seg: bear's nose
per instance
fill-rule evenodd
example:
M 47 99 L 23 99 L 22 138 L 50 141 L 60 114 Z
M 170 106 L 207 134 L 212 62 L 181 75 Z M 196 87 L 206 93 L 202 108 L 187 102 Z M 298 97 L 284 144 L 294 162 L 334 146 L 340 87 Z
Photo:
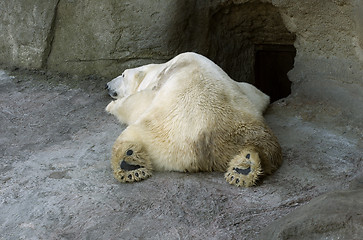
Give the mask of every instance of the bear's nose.
M 109 86 L 108 84 L 109 83 L 105 84 L 105 90 L 107 90 L 107 92 L 109 95 L 110 96 L 113 98 L 117 98 L 118 95 L 116 91 L 112 90 Z
M 116 92 L 112 91 L 109 90 L 109 95 L 114 98 L 118 98 L 117 97 L 118 94 Z

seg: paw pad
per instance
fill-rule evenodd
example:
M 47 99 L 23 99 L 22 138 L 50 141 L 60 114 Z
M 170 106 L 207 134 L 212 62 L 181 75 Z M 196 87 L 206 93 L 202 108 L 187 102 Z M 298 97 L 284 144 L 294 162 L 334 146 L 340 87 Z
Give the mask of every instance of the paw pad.
M 248 175 L 251 171 L 251 167 L 246 168 L 248 169 L 234 168 L 233 169 L 233 170 L 240 174 L 244 175 Z
M 237 155 L 231 160 L 230 165 L 227 170 L 225 174 L 225 178 L 227 182 L 233 185 L 240 187 L 249 187 L 253 186 L 262 174 L 261 164 L 258 153 L 250 150 L 252 149 L 247 149 L 238 155 Z
M 129 171 L 135 170 L 139 168 L 141 168 L 141 166 L 139 165 L 134 165 L 130 164 L 123 160 L 120 165 L 120 167 L 122 170 Z

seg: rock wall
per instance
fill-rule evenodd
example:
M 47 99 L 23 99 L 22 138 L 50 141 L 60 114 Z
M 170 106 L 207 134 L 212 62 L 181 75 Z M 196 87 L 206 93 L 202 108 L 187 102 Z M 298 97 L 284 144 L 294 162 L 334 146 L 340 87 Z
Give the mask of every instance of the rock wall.
M 362 58 L 362 22 L 360 12 L 363 11 L 359 0 L 311 1 L 266 0 L 262 1 L 244 0 L 184 1 L 178 0 L 166 1 L 146 1 L 138 0 L 133 2 L 112 0 L 99 1 L 93 0 L 61 0 L 33 1 L 30 5 L 27 0 L 1 1 L 0 24 L 2 34 L 0 40 L 1 62 L 28 68 L 41 68 L 84 75 L 94 74 L 110 77 L 117 75 L 125 68 L 156 61 L 164 61 L 183 51 L 196 51 L 208 56 L 224 67 L 227 72 L 242 80 L 246 80 L 242 73 L 251 71 L 241 69 L 251 68 L 253 44 L 294 44 L 298 52 L 297 59 L 314 58 L 331 58 L 348 59 L 356 62 Z M 358 68 L 362 69 L 362 61 Z
M 363 117 L 363 110 L 360 104 L 353 104 L 362 100 L 363 52 L 363 4 L 361 0 L 302 1 L 276 0 L 232 0 L 196 1 L 189 0 L 153 1 L 136 0 L 131 2 L 115 0 L 57 0 L 37 1 L 16 0 L 0 2 L 0 63 L 28 68 L 45 69 L 79 75 L 96 75 L 112 78 L 120 74 L 124 69 L 153 62 L 164 62 L 181 52 L 190 51 L 198 52 L 212 59 L 219 65 L 234 79 L 238 81 L 254 82 L 254 66 L 256 46 L 263 44 L 294 45 L 297 52 L 293 69 L 289 74 L 289 80 L 293 82 L 292 93 L 306 99 L 319 100 L 335 103 L 343 109 L 351 109 L 348 114 L 358 113 L 358 119 Z
M 49 0 L 45 1 L 41 0 L 28 1 L 24 0 L 16 0 L 12 1 L 0 1 L 0 8 L 0 62 L 27 68 L 36 68 L 34 69 L 44 68 L 47 60 L 51 45 L 53 28 L 52 27 L 55 18 L 57 5 L 60 0 Z
M 242 4 L 226 3 L 215 8 L 208 18 L 208 23 L 207 48 L 203 52 L 203 54 L 214 60 L 235 80 L 254 83 L 254 63 L 256 46 L 267 44 L 292 45 L 295 40 L 295 35 L 287 30 L 278 8 L 269 3 L 264 3 L 253 1 Z
M 55 24 L 55 31 L 52 49 L 46 64 L 49 69 L 76 74 L 95 74 L 110 77 L 118 75 L 126 68 L 157 61 L 164 61 L 177 53 L 187 49 L 182 49 L 181 45 L 187 41 L 187 34 L 179 34 L 184 31 L 185 19 L 184 13 L 193 8 L 192 4 L 184 1 L 145 1 L 139 0 L 134 2 L 109 0 L 103 1 L 89 0 L 81 1 L 60 1 Z
M 363 3 L 361 0 L 353 1 L 344 0 L 338 1 L 301 1 L 297 2 L 287 1 L 273 1 L 274 5 L 280 9 L 285 23 L 288 30 L 296 34 L 296 40 L 294 44 L 297 50 L 294 67 L 289 73 L 289 77 L 293 84 L 292 94 L 307 101 L 315 102 L 319 101 L 327 104 L 336 106 L 338 111 L 335 117 L 348 116 L 354 122 L 360 122 L 363 116 L 363 105 L 358 103 L 363 101 L 363 82 L 362 39 L 362 18 L 360 14 L 363 8 Z

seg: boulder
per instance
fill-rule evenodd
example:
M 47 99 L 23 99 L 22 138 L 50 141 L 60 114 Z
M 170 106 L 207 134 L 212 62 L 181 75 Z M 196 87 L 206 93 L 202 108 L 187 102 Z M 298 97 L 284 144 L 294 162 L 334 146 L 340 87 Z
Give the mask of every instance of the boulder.
M 318 197 L 312 200 L 307 204 L 299 208 L 271 224 L 261 232 L 260 239 L 276 239 L 304 239 L 308 240 L 315 239 L 360 239 L 363 235 L 363 175 L 355 180 L 353 189 L 331 192 Z
M 49 55 L 54 32 L 53 24 L 56 16 L 56 11 L 59 0 L 46 0 L 48 1 L 36 0 L 32 1 L 30 5 L 28 1 L 20 0 L 15 0 L 13 1 L 0 1 L 0 8 L 0 62 L 15 66 L 39 69 L 45 67 L 45 63 Z

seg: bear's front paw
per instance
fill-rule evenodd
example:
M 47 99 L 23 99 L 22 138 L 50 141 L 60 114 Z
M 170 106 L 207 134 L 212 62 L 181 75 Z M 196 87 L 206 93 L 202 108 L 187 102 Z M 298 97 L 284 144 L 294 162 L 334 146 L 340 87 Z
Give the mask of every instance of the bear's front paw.
M 152 175 L 150 171 L 144 167 L 142 167 L 138 165 L 131 165 L 123 161 L 121 164 L 121 169 L 118 170 L 114 172 L 114 175 L 117 180 L 124 183 L 127 182 L 137 182 L 148 178 Z M 126 169 L 122 168 L 124 167 L 128 168 Z M 127 164 L 122 164 L 125 163 Z
M 113 152 L 112 160 L 111 160 L 113 171 L 114 169 L 114 175 L 117 180 L 121 182 L 135 182 L 143 180 L 150 177 L 152 174 L 152 167 L 149 156 L 143 148 L 141 144 L 132 142 L 120 142 L 122 143 L 115 145 L 119 147 L 114 147 Z
M 226 173 L 225 174 L 225 178 L 227 182 L 233 185 L 240 187 L 249 187 L 255 185 L 255 184 L 262 172 L 260 161 L 258 153 L 251 150 L 245 150 L 240 154 L 238 155 L 231 161 Z
M 112 101 L 106 106 L 105 111 L 109 113 L 113 113 L 113 110 L 116 103 L 116 101 Z

